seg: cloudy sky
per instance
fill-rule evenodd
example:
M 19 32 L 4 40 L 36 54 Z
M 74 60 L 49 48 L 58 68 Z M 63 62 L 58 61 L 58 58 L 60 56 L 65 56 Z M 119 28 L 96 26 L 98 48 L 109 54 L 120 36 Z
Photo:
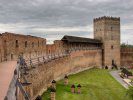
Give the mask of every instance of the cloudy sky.
M 61 39 L 62 36 L 66 34 L 68 35 L 81 36 L 86 37 L 93 38 L 93 18 L 99 17 L 102 16 L 111 16 L 120 17 L 121 19 L 121 42 L 130 43 L 128 44 L 133 44 L 133 0 L 0 0 L 0 32 L 14 32 L 16 33 L 29 35 L 40 36 L 46 38 L 50 44 L 53 40 L 57 39 Z

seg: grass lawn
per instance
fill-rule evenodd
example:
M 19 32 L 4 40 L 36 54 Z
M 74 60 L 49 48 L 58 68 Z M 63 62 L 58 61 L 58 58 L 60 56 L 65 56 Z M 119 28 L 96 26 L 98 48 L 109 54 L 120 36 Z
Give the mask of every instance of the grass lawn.
M 77 74 L 71 75 L 69 77 L 69 85 L 64 87 L 63 80 L 58 81 L 57 83 L 56 96 L 56 100 L 129 100 L 126 95 L 126 89 L 122 86 L 111 76 L 107 70 L 99 69 L 89 69 L 91 70 L 84 71 Z M 78 93 L 72 94 L 70 88 L 72 84 L 78 85 L 80 83 L 82 87 L 81 88 L 81 94 L 76 94 Z M 44 93 L 42 96 L 42 100 L 50 100 L 50 92 L 49 90 L 45 92 Z
M 132 70 L 128 70 L 131 71 L 133 74 L 133 69 L 130 69 Z

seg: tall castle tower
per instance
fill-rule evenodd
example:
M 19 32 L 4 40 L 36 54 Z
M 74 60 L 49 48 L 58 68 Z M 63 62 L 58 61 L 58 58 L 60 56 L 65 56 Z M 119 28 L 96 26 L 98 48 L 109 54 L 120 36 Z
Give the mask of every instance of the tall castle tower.
M 104 66 L 108 65 L 106 66 L 111 66 L 115 64 L 115 65 L 120 66 L 120 18 L 112 17 L 108 17 L 104 16 L 104 17 L 95 18 L 94 21 L 94 38 L 97 39 L 101 40 L 103 43 L 103 48 L 102 46 L 103 54 L 102 52 L 103 59 L 102 57 L 103 63 Z

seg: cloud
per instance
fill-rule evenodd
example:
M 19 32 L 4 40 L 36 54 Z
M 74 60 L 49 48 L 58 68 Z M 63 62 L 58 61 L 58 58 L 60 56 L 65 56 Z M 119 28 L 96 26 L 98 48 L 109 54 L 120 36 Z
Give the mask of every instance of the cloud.
M 39 36 L 43 36 L 49 39 L 57 39 L 62 36 L 62 35 L 71 33 L 71 35 L 84 36 L 90 36 L 89 34 L 92 34 L 93 26 L 93 18 L 106 15 L 111 16 L 121 17 L 121 21 L 122 43 L 126 40 L 122 38 L 126 35 L 124 34 L 130 33 L 132 37 L 132 33 L 133 19 L 133 12 L 132 14 L 133 8 L 133 0 L 0 0 L 0 32 L 2 32 L 7 31 L 20 33 L 25 34 L 31 34 Z M 129 38 L 131 37 L 126 36 L 127 38 L 126 39 L 131 41 L 129 42 L 133 44 L 133 42 Z M 84 33 L 85 33 L 89 35 L 85 35 Z M 53 38 L 51 37 L 56 37 L 57 38 Z

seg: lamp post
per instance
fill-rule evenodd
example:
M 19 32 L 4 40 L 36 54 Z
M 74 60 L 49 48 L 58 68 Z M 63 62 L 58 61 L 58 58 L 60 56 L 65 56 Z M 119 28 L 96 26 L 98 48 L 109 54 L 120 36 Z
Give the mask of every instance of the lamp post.
M 64 84 L 67 85 L 68 85 L 68 77 L 69 76 L 65 75 L 64 80 Z
M 56 96 L 56 89 L 55 88 L 51 88 L 50 94 L 50 98 L 52 99 L 49 100 L 55 100 Z
M 54 79 L 52 82 L 52 88 L 55 88 L 56 90 L 56 81 Z
M 81 85 L 79 83 L 77 87 L 78 89 L 77 93 L 78 92 L 80 95 L 81 91 Z
M 75 87 L 74 83 L 71 87 L 71 92 L 74 93 L 75 93 Z

